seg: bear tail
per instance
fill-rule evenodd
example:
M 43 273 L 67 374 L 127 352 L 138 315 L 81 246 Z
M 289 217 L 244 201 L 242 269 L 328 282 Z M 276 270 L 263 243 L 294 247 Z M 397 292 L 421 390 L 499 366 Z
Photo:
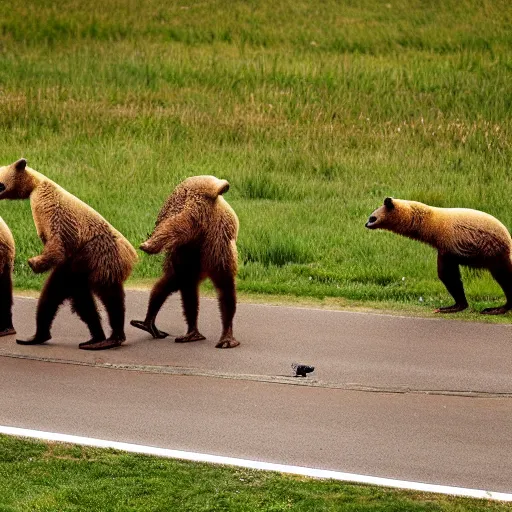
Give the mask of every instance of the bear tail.
M 214 200 L 219 196 L 221 196 L 229 190 L 230 186 L 229 182 L 224 179 L 219 179 L 212 176 L 207 184 L 206 190 L 205 191 L 207 196 Z
M 136 251 L 132 245 L 124 237 L 118 239 L 117 243 L 119 254 L 119 259 L 121 263 L 122 271 L 123 281 L 127 279 L 131 273 L 135 264 L 138 260 L 138 256 Z

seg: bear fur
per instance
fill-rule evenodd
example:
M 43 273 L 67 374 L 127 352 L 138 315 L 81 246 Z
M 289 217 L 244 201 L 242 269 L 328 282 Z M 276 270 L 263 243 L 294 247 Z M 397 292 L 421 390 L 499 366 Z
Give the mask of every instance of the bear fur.
M 480 269 L 488 269 L 503 290 L 507 301 L 504 306 L 482 310 L 482 314 L 503 314 L 512 308 L 512 238 L 506 227 L 494 217 L 482 211 L 462 208 L 438 208 L 414 201 L 386 198 L 383 205 L 371 214 L 365 226 L 370 229 L 384 229 L 430 245 L 438 250 L 438 276 L 454 299 L 455 305 L 439 308 L 435 312 L 450 313 L 465 310 L 468 306 L 460 273 L 459 265 Z
M 12 278 L 12 274 L 14 266 L 15 250 L 15 243 L 11 232 L 4 220 L 0 216 L 0 337 L 10 335 L 17 334 L 13 327 L 12 318 L 13 295 Z
M 157 218 L 154 230 L 148 240 L 141 245 L 140 249 L 149 254 L 166 253 L 163 276 L 152 289 L 145 321 L 132 320 L 131 324 L 150 333 L 155 338 L 164 338 L 168 334 L 158 330 L 155 325 L 156 316 L 168 296 L 175 291 L 181 291 L 183 310 L 188 328 L 187 333 L 183 336 L 176 338 L 175 342 L 191 342 L 205 339 L 198 330 L 197 323 L 199 300 L 198 292 L 200 282 L 206 278 L 210 278 L 217 289 L 223 329 L 217 348 L 231 348 L 240 344 L 233 336 L 232 324 L 236 308 L 235 278 L 237 271 L 237 253 L 236 242 L 239 226 L 238 217 L 222 196 L 229 188 L 228 182 L 212 176 L 195 176 L 187 179 L 178 185 L 165 202 Z
M 93 339 L 78 346 L 84 349 L 102 349 L 120 345 L 125 340 L 124 327 L 125 312 L 123 282 L 127 279 L 137 259 L 136 251 L 125 238 L 92 208 L 40 173 L 26 166 L 26 159 L 21 159 L 11 165 L 0 168 L 0 199 L 30 199 L 33 217 L 37 232 L 44 245 L 43 253 L 29 259 L 28 264 L 36 274 L 52 270 L 39 299 L 37 311 L 37 328 L 35 336 L 29 340 L 16 340 L 20 344 L 40 344 L 51 339 L 50 330 L 59 306 L 67 299 L 71 299 L 72 308 L 88 326 Z M 105 306 L 112 329 L 111 337 L 106 339 L 92 294 L 96 294 Z

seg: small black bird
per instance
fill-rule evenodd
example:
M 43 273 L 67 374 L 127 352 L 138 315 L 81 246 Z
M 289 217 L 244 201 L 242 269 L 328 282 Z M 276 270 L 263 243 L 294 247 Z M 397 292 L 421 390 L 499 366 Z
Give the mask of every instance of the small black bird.
M 314 371 L 315 367 L 307 365 L 295 363 L 292 364 L 292 369 L 296 371 L 295 377 L 306 377 L 308 373 L 310 373 Z

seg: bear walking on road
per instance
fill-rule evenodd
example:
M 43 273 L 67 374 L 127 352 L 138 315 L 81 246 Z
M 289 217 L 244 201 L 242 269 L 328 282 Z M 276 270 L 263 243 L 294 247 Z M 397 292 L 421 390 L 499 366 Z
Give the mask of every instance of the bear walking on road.
M 455 305 L 438 308 L 435 312 L 450 313 L 461 311 L 468 307 L 460 272 L 460 265 L 476 268 L 488 269 L 493 277 L 503 290 L 506 297 L 506 304 L 500 307 L 483 309 L 482 314 L 502 314 L 512 309 L 512 239 L 506 227 L 494 217 L 481 211 L 461 208 L 438 208 L 414 201 L 395 199 L 387 197 L 382 205 L 370 215 L 366 227 L 370 229 L 384 229 L 433 246 L 438 252 L 438 276 L 454 299 Z
M 17 334 L 13 327 L 12 318 L 13 295 L 12 278 L 12 274 L 14 265 L 15 249 L 15 245 L 13 237 L 9 228 L 3 219 L 0 216 L 0 337 Z
M 59 307 L 65 300 L 70 299 L 72 308 L 87 325 L 92 339 L 79 345 L 80 349 L 99 350 L 119 346 L 125 339 L 124 324 L 125 310 L 123 282 L 127 279 L 137 258 L 136 252 L 129 242 L 98 213 L 89 206 L 40 173 L 28 167 L 25 158 L 0 168 L 0 199 L 30 199 L 33 217 L 38 234 L 44 245 L 43 253 L 29 259 L 28 264 L 35 273 L 52 272 L 46 282 L 38 302 L 36 317 L 37 330 L 34 336 L 27 340 L 17 340 L 17 344 L 28 345 L 42 344 L 51 339 L 51 327 Z M 106 339 L 93 295 L 98 296 L 106 308 L 112 330 L 111 336 Z
M 186 334 L 175 339 L 177 343 L 198 341 L 205 339 L 198 329 L 197 323 L 199 303 L 199 283 L 209 276 L 217 290 L 223 329 L 217 348 L 230 348 L 238 346 L 239 342 L 234 338 L 232 324 L 236 309 L 236 297 L 235 278 L 237 270 L 237 255 L 236 242 L 239 224 L 236 214 L 222 196 L 229 188 L 228 182 L 212 176 L 195 176 L 187 179 L 177 186 L 173 193 L 167 199 L 157 218 L 155 229 L 149 239 L 139 247 L 148 254 L 155 254 L 165 251 L 164 274 L 152 289 L 145 321 L 132 320 L 131 325 L 148 332 L 155 338 L 165 338 L 168 334 L 157 329 L 155 323 L 156 316 L 169 295 L 179 290 L 181 294 L 184 315 L 187 323 L 188 329 Z

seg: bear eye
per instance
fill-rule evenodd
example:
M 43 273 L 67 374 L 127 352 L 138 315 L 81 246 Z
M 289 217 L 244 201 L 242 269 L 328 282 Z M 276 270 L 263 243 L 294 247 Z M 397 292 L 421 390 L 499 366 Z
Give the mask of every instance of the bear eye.
M 6 188 L 4 184 L 2 183 L 0 183 L 0 192 L 3 192 Z

